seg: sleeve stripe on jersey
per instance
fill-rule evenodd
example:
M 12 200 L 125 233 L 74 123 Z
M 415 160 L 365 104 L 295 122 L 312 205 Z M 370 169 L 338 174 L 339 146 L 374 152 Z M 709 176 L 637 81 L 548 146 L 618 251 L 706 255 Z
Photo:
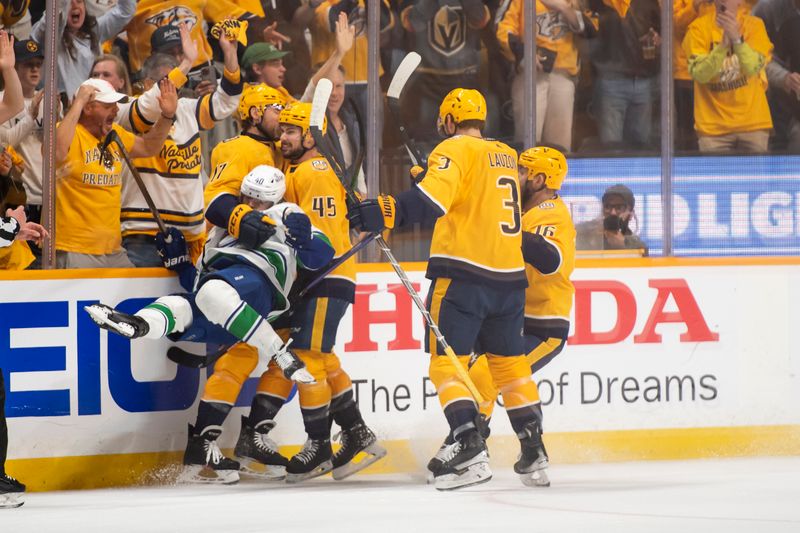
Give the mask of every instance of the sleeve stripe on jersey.
M 415 185 L 423 194 L 425 198 L 435 205 L 439 209 L 440 209 L 443 214 L 447 214 L 447 209 L 433 197 L 430 193 L 426 191 L 422 185 L 422 182 Z

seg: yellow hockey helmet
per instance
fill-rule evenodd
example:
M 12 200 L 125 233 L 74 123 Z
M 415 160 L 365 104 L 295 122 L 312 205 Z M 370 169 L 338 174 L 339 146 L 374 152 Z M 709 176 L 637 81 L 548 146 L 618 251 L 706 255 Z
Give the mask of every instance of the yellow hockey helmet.
M 568 165 L 565 156 L 558 150 L 548 147 L 541 146 L 527 149 L 520 154 L 519 161 L 519 165 L 528 169 L 534 175 L 542 173 L 546 176 L 545 181 L 545 186 L 549 189 L 560 190 L 568 170 Z
M 440 107 L 439 119 L 443 124 L 447 115 L 451 115 L 455 123 L 458 124 L 468 120 L 478 120 L 485 121 L 487 113 L 486 102 L 484 97 L 478 90 L 458 88 L 449 92 L 444 98 Z
M 275 89 L 263 83 L 252 85 L 246 85 L 239 100 L 238 112 L 240 120 L 245 120 L 249 118 L 250 109 L 254 107 L 258 108 L 261 112 L 269 106 L 285 106 L 285 100 L 282 94 Z
M 309 130 L 312 104 L 304 102 L 293 102 L 284 108 L 281 113 L 279 119 L 280 123 L 290 124 L 300 127 L 305 135 Z M 322 133 L 325 134 L 327 130 L 327 118 L 323 118 Z

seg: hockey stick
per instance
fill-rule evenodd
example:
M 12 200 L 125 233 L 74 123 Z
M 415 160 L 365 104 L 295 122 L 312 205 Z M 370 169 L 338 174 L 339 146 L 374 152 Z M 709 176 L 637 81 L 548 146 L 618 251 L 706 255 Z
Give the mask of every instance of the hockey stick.
M 211 365 L 229 350 L 234 344 L 228 345 L 217 345 L 204 354 L 198 354 L 185 350 L 179 346 L 171 346 L 167 351 L 167 358 L 172 361 L 180 365 L 195 368 L 204 368 Z M 297 298 L 302 298 L 314 287 L 318 284 L 329 274 L 375 239 L 379 235 L 376 233 L 371 233 L 357 243 L 340 257 L 334 261 L 321 273 L 312 280 L 297 296 Z
M 470 378 L 467 371 L 460 363 L 455 353 L 442 334 L 419 295 L 413 287 L 406 273 L 394 256 L 389 246 L 381 235 L 376 234 L 375 240 L 391 264 L 401 282 L 433 333 L 443 350 L 454 366 L 458 375 L 466 385 L 474 399 L 479 404 L 483 402 L 482 396 Z M 332 88 L 332 84 L 330 80 L 323 78 L 317 84 L 312 103 L 309 129 L 317 145 L 318 151 L 325 157 L 336 173 L 336 168 L 331 163 L 331 153 L 325 151 L 327 145 L 323 142 L 322 128 L 325 112 Z M 351 190 L 346 190 L 348 202 L 355 204 L 360 203 Z M 341 182 L 341 174 L 337 175 Z
M 171 241 L 165 224 L 161 218 L 160 214 L 153 201 L 138 171 L 133 164 L 127 152 L 121 139 L 115 130 L 111 129 L 104 139 L 101 148 L 101 158 L 107 152 L 107 148 L 112 142 L 116 144 L 138 187 L 161 232 L 167 237 L 167 242 Z
M 357 253 L 376 238 L 379 235 L 376 233 L 371 233 L 362 239 L 336 260 L 329 264 L 325 271 L 321 273 L 317 276 L 297 294 L 297 299 L 304 297 L 309 291 L 323 280 L 329 274 L 340 266 L 351 257 Z
M 423 165 L 426 161 L 424 154 L 410 135 L 407 130 L 401 118 L 400 107 L 400 96 L 409 79 L 421 61 L 421 56 L 415 52 L 409 52 L 402 61 L 398 67 L 390 83 L 387 93 L 387 105 L 397 125 L 405 147 L 411 159 L 413 165 Z

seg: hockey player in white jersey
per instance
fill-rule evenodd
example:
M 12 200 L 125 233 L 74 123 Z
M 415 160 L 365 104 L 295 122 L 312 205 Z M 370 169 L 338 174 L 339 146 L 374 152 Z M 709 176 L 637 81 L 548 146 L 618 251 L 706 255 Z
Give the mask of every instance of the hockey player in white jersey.
M 103 304 L 88 305 L 85 310 L 100 327 L 129 338 L 161 338 L 166 336 L 175 341 L 190 341 L 226 345 L 241 341 L 256 347 L 264 360 L 274 359 L 288 379 L 310 384 L 315 381 L 302 363 L 274 331 L 269 323 L 289 308 L 289 293 L 297 275 L 297 268 L 316 270 L 328 264 L 333 257 L 334 251 L 326 236 L 312 225 L 307 215 L 295 204 L 281 201 L 286 188 L 285 177 L 280 170 L 261 164 L 246 175 L 241 186 L 242 202 L 263 213 L 262 221 L 272 228 L 270 236 L 258 243 L 246 243 L 236 239 L 219 226 L 212 229 L 197 267 L 198 271 L 193 292 L 162 297 L 132 315 L 123 313 Z M 201 402 L 195 427 L 190 425 L 189 440 L 184 458 L 185 470 L 183 477 L 185 481 L 215 483 L 236 483 L 240 464 L 223 456 L 215 443 L 228 410 L 221 411 L 208 402 Z

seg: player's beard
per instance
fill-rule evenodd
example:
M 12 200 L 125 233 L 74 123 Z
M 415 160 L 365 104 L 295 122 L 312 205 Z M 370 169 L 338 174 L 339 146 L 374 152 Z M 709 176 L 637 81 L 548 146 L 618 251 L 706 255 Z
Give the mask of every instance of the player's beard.
M 301 158 L 305 154 L 308 149 L 305 148 L 302 143 L 298 147 L 290 151 L 283 152 L 284 145 L 282 145 L 282 154 L 284 158 L 291 161 L 295 161 Z
M 255 124 L 257 129 L 262 136 L 271 142 L 277 142 L 280 137 L 279 133 L 277 136 L 262 126 L 260 122 Z
M 538 188 L 534 189 L 531 181 L 526 181 L 523 187 L 522 192 L 522 206 L 526 205 L 531 198 L 532 198 L 538 193 L 546 188 L 546 186 L 544 183 Z

